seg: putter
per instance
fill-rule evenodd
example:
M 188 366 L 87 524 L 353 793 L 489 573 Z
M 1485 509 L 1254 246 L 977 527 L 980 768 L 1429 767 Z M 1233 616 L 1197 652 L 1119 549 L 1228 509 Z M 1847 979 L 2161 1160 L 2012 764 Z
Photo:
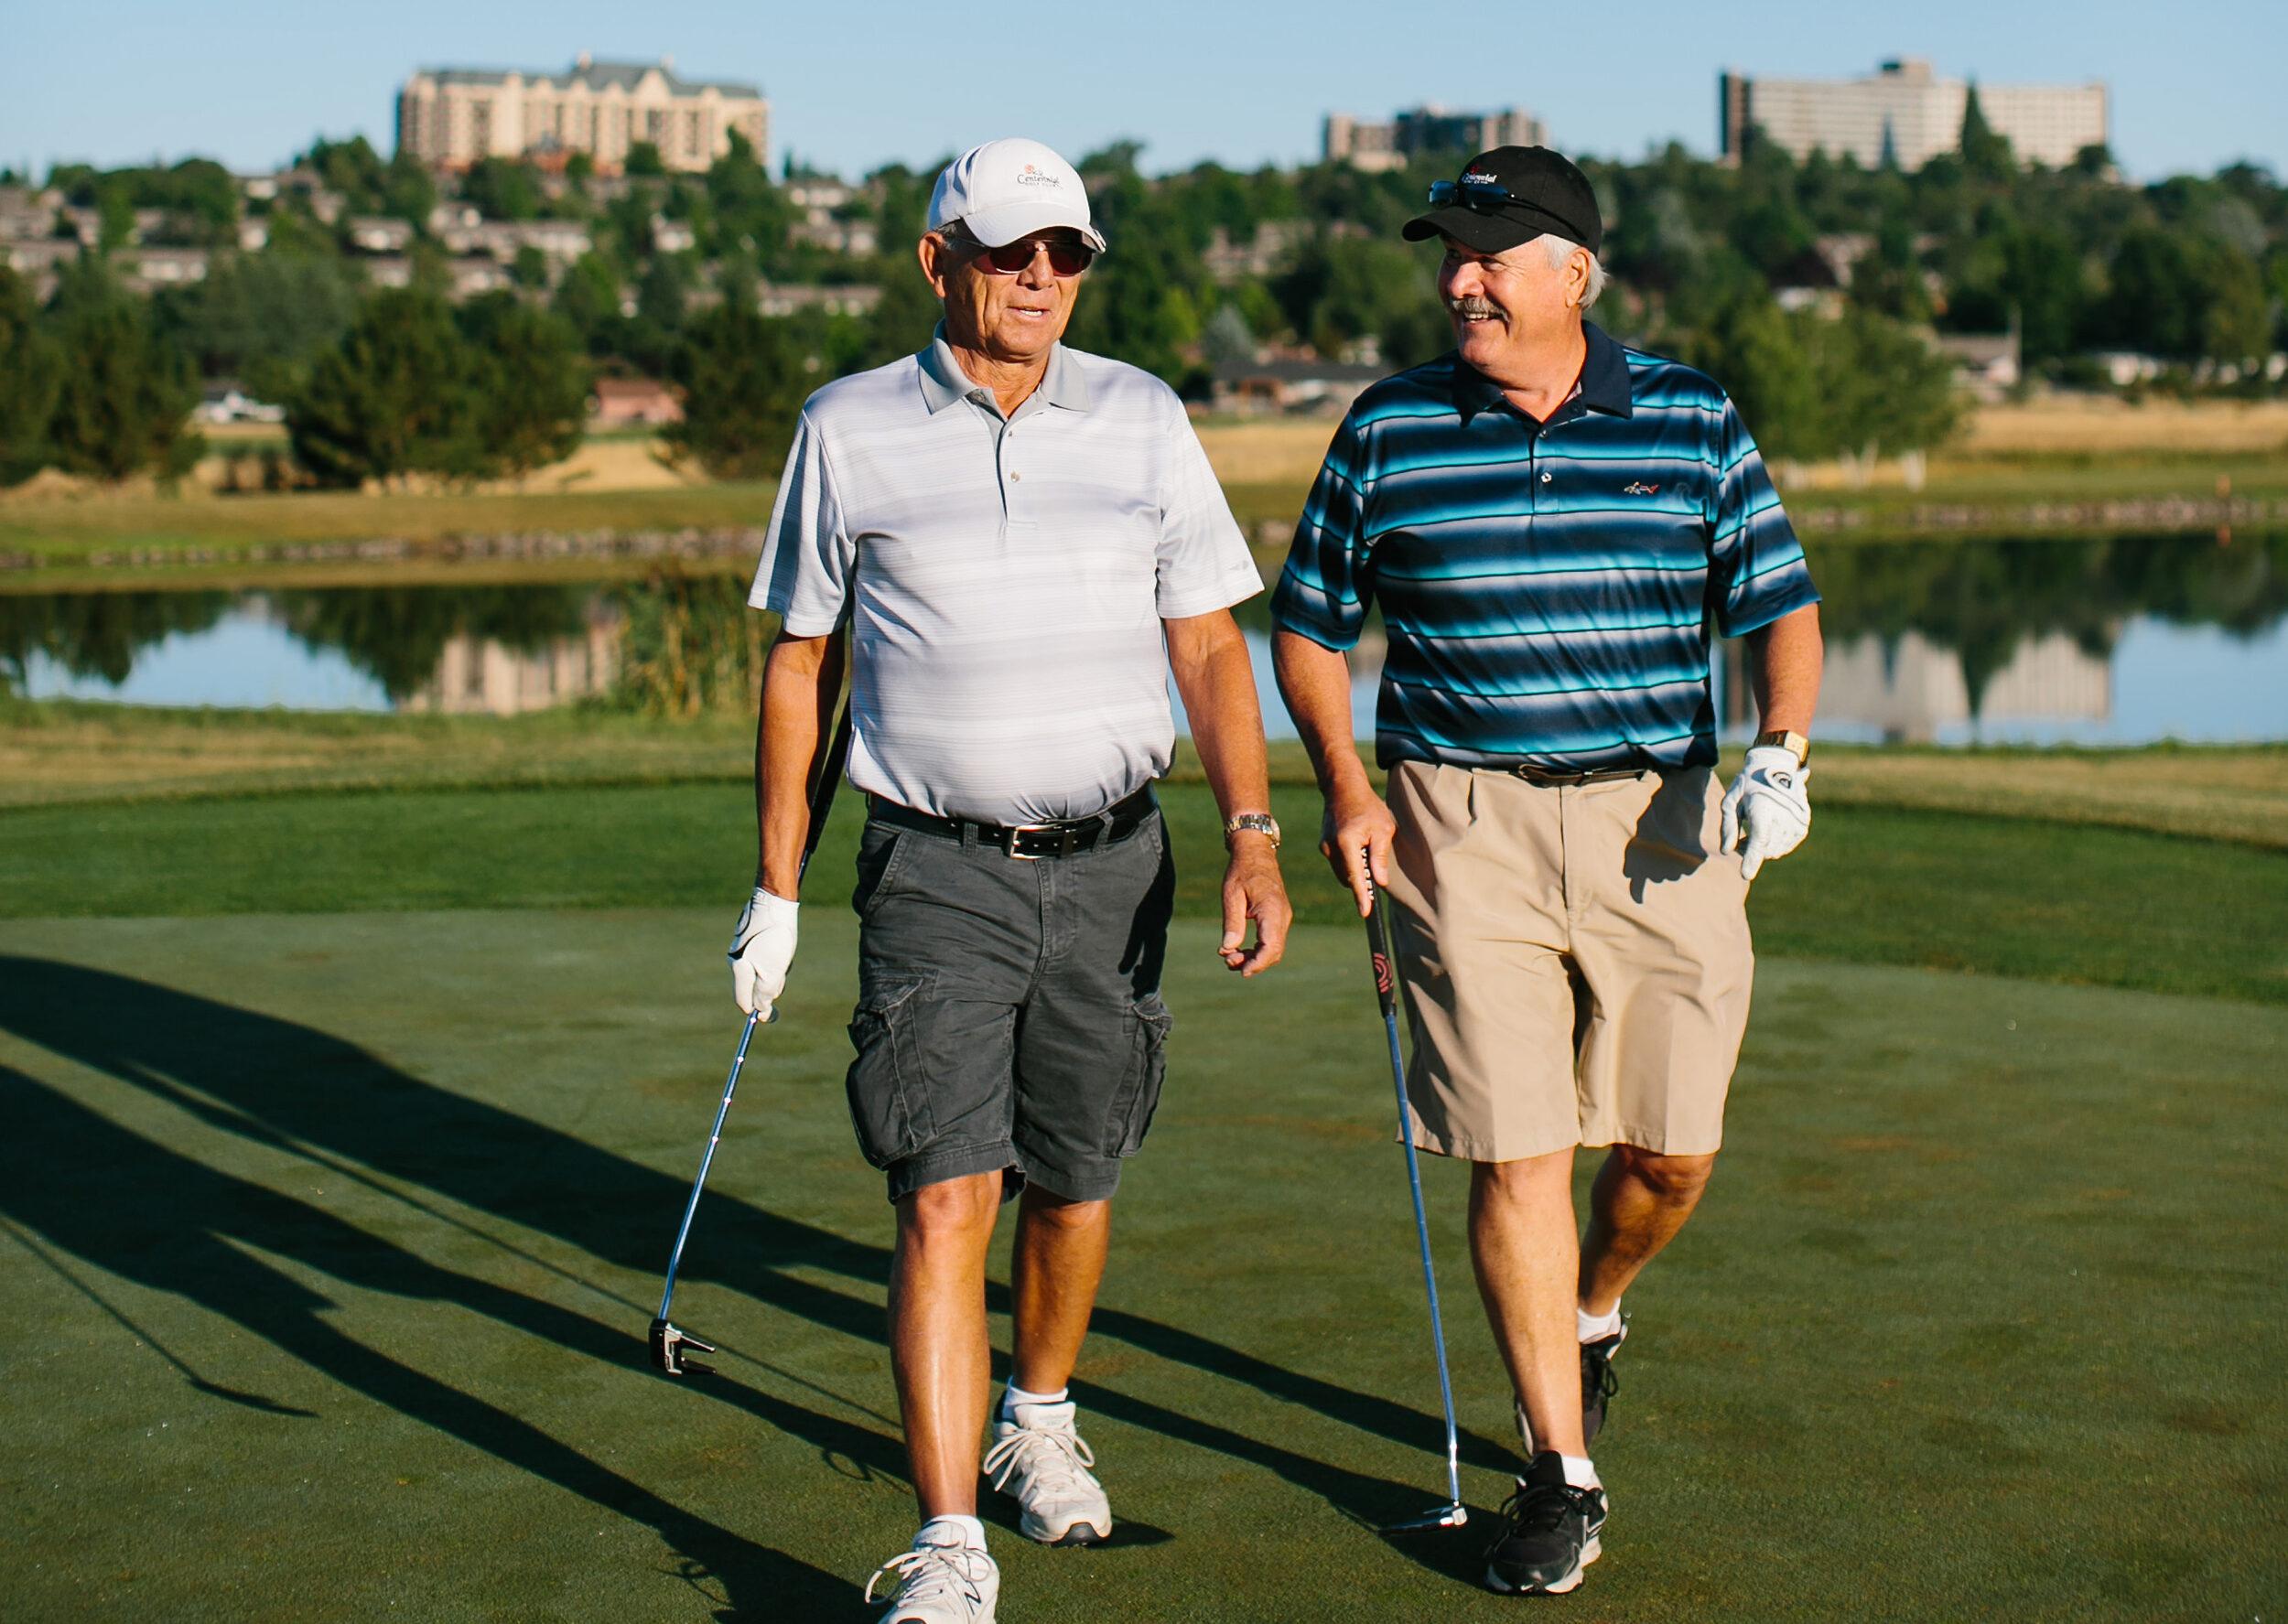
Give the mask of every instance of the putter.
M 1391 956 L 1384 898 L 1369 875 L 1367 881 L 1373 903 L 1366 920 L 1374 977 L 1385 1026 L 1429 1308 L 1444 1418 L 1448 1501 L 1418 1516 L 1382 1526 L 1380 1533 L 1392 1534 L 1462 1527 L 1469 1516 L 1460 1492 L 1458 1468 L 1458 1436 L 1446 1349 L 1417 1153 L 1411 1133 L 1399 1037 L 1394 962 Z
M 681 1260 L 748 1051 L 761 1017 L 750 1013 L 746 1019 L 698 1170 L 685 1207 L 669 1261 L 659 1309 L 648 1331 L 653 1365 L 669 1377 L 713 1373 L 713 1367 L 690 1357 L 691 1353 L 713 1353 L 717 1348 L 674 1325 L 669 1316 Z M 798 881 L 819 844 L 849 747 L 852 724 L 849 705 L 844 705 L 809 798 L 807 833 L 798 871 Z

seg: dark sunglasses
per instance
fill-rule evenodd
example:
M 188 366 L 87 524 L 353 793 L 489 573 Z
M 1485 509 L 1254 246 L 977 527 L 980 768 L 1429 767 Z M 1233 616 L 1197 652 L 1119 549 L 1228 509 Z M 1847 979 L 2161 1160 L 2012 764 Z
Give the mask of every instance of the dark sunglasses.
M 1016 275 L 1031 267 L 1038 252 L 1046 251 L 1052 274 L 1060 277 L 1074 276 L 1085 271 L 1092 264 L 1095 251 L 1085 242 L 1036 240 L 1021 240 L 997 247 L 988 247 L 963 235 L 948 239 L 1000 274 Z
M 1438 180 L 1430 185 L 1429 200 L 1433 207 L 1446 207 L 1458 201 L 1464 207 L 1477 210 L 1493 209 L 1507 205 L 1539 208 L 1529 199 L 1517 196 L 1496 181 Z

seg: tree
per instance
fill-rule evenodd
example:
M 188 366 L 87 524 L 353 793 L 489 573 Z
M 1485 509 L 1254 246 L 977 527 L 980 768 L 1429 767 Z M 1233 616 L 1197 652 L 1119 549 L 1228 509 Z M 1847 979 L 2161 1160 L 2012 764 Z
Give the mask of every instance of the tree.
M 2094 316 L 2099 339 L 2174 359 L 2190 360 L 2203 352 L 2205 292 L 2198 268 L 2181 234 L 2153 226 L 2136 228 L 2123 236 L 2108 269 L 2109 291 Z
M 8 382 L 0 391 L 0 485 L 16 483 L 43 466 L 49 456 L 49 426 L 59 383 L 59 360 L 53 343 L 41 329 L 29 286 L 13 269 L 0 263 L 0 376 Z
M 2272 314 L 2259 265 L 2245 253 L 2228 243 L 2213 243 L 2202 257 L 2201 279 L 2207 297 L 2202 317 L 2201 353 L 2211 361 L 2245 370 L 2260 364 L 2270 345 Z
M 796 416 L 810 387 L 802 360 L 782 324 L 758 313 L 750 289 L 728 289 L 720 304 L 693 322 L 678 371 L 684 394 L 684 420 L 668 427 L 664 436 L 676 458 L 693 457 L 718 478 L 757 479 L 775 473 L 783 462 Z
M 535 171 L 523 161 L 490 156 L 474 164 L 460 179 L 460 195 L 489 218 L 510 220 L 532 220 L 541 216 L 544 198 Z
M 351 272 L 338 257 L 297 253 L 279 246 L 254 255 L 217 255 L 206 277 L 188 289 L 155 300 L 155 309 L 205 377 L 239 377 L 262 393 L 287 370 L 303 364 L 337 340 L 354 315 L 358 292 Z
M 570 323 L 591 355 L 607 354 L 615 345 L 621 318 L 620 278 L 608 261 L 592 251 L 573 263 L 556 286 L 552 307 Z
M 1953 389 L 1952 364 L 1915 328 L 1865 309 L 1852 309 L 1833 322 L 1805 315 L 1795 317 L 1797 338 L 1808 356 L 1817 404 L 1815 456 L 1855 456 L 1870 461 L 1878 457 L 1928 449 L 1952 435 L 1962 407 Z
M 288 433 L 297 459 L 321 484 L 353 487 L 367 479 L 391 479 L 419 470 L 465 477 L 480 471 L 486 459 L 480 433 L 475 360 L 442 298 L 420 288 L 384 289 L 371 296 L 338 345 L 322 356 L 286 405 Z
M 519 476 L 572 455 L 582 440 L 592 379 L 577 331 L 563 317 L 523 303 L 504 290 L 471 301 L 458 312 L 457 324 L 474 351 L 472 387 L 475 398 L 475 432 L 490 472 Z
M 1994 130 L 1984 116 L 1974 81 L 1968 87 L 1958 149 L 1965 173 L 1975 179 L 1989 182 L 2008 182 L 2016 175 L 2016 165 L 2009 139 Z
M 200 436 L 188 432 L 188 418 L 198 394 L 186 358 L 154 334 L 146 305 L 120 289 L 98 260 L 87 256 L 65 272 L 51 308 L 62 370 L 49 430 L 57 462 L 65 470 L 117 481 L 146 469 L 172 479 L 189 471 L 203 446 Z
M 658 146 L 651 141 L 636 141 L 630 144 L 623 163 L 623 172 L 629 177 L 662 177 L 667 172 Z

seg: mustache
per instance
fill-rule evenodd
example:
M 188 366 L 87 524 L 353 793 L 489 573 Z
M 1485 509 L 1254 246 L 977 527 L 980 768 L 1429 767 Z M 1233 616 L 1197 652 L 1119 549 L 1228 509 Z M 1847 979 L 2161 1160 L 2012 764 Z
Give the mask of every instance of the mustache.
M 1476 317 L 1499 318 L 1503 312 L 1488 299 L 1475 296 L 1471 296 L 1448 301 L 1448 307 L 1452 315 L 1462 318 Z

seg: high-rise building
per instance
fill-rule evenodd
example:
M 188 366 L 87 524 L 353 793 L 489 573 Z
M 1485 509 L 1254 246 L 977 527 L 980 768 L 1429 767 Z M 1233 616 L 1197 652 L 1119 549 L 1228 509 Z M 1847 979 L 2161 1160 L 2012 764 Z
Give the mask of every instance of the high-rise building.
M 1883 62 L 1874 75 L 1848 80 L 1792 80 L 1753 77 L 1728 70 L 1720 75 L 1719 145 L 1725 158 L 1738 161 L 1754 130 L 1800 160 L 1816 149 L 1872 167 L 1890 163 L 1908 171 L 1959 145 L 1970 88 L 1966 81 L 1937 78 L 1926 59 L 1903 59 Z M 1977 86 L 1980 107 L 1990 127 L 2009 140 L 2018 161 L 2063 168 L 2085 147 L 2108 142 L 2108 91 L 2103 83 L 2075 86 Z
M 757 86 L 742 82 L 686 81 L 675 74 L 672 58 L 654 63 L 601 62 L 583 54 L 562 74 L 460 69 L 423 69 L 407 79 L 398 99 L 397 150 L 435 167 L 463 169 L 489 156 L 555 158 L 586 152 L 600 173 L 619 173 L 632 144 L 648 141 L 671 170 L 701 171 L 728 151 L 734 130 L 747 140 L 760 161 L 767 158 L 768 106 Z
M 1322 126 L 1322 156 L 1327 162 L 1342 161 L 1371 173 L 1398 169 L 1423 154 L 1473 154 L 1502 145 L 1547 145 L 1547 125 L 1523 107 L 1490 113 L 1453 113 L 1431 104 L 1399 113 L 1390 123 L 1365 123 L 1344 113 L 1328 113 Z

